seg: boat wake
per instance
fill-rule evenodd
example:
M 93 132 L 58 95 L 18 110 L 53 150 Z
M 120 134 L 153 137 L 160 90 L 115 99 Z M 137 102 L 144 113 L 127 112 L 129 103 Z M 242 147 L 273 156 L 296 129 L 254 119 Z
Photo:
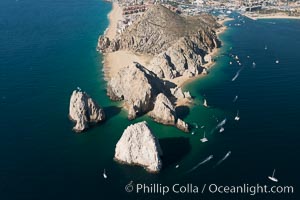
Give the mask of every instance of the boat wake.
M 224 131 L 224 127 L 223 127 L 226 123 L 227 119 L 226 118 L 219 123 L 217 125 L 211 132 L 212 135 L 216 130 L 220 129 L 219 130 L 219 132 L 223 132 Z
M 193 167 L 193 168 L 186 172 L 187 173 L 189 173 L 195 170 L 200 166 L 206 163 L 212 159 L 213 159 L 213 155 L 208 156 L 206 159 L 205 159 Z
M 242 68 L 238 70 L 236 74 L 232 79 L 232 81 L 234 81 L 239 77 L 240 73 L 241 72 L 243 68 Z
M 218 161 L 216 165 L 213 167 L 216 167 L 226 160 L 231 154 L 231 151 L 228 151 L 228 152 L 222 159 Z

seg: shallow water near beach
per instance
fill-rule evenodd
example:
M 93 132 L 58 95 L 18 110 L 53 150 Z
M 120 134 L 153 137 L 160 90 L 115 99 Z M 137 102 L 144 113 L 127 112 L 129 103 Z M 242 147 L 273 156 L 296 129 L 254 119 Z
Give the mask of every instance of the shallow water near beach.
M 127 120 L 127 113 L 120 108 L 120 103 L 110 101 L 106 94 L 101 62 L 102 58 L 95 50 L 98 37 L 108 26 L 107 16 L 112 4 L 96 0 L 78 1 L 69 2 L 61 0 L 27 0 L 11 1 L 5 0 L 0 2 L 0 157 L 0 199 L 119 199 L 183 199 L 187 198 L 194 199 L 249 199 L 250 195 L 226 195 L 190 193 L 180 194 L 170 193 L 164 196 L 160 194 L 145 195 L 125 192 L 124 188 L 129 182 L 172 186 L 176 183 L 183 185 L 192 184 L 201 188 L 203 184 L 237 185 L 244 184 L 262 184 L 274 185 L 267 179 L 275 167 L 279 185 L 291 185 L 299 189 L 300 141 L 298 127 L 300 112 L 300 72 L 298 59 L 300 55 L 298 48 L 300 44 L 300 20 L 263 20 L 253 21 L 245 19 L 245 23 L 240 26 L 232 26 L 239 21 L 227 22 L 228 30 L 220 36 L 223 44 L 209 75 L 189 83 L 184 87 L 195 97 L 194 106 L 178 108 L 180 115 L 193 126 L 198 125 L 198 129 L 193 128 L 194 135 L 181 132 L 175 128 L 161 125 L 151 121 L 145 116 L 132 121 Z M 128 125 L 146 119 L 153 131 L 159 139 L 164 153 L 164 167 L 160 174 L 148 174 L 142 168 L 122 165 L 113 161 L 115 146 L 123 131 Z M 103 106 L 108 116 L 108 120 L 82 134 L 77 134 L 72 131 L 73 123 L 68 120 L 68 106 L 71 93 L 78 85 Z M 260 196 L 264 199 L 297 199 L 297 195 L 269 195 Z M 215 126 L 226 117 L 225 132 L 213 131 Z M 213 154 L 213 159 L 189 173 L 192 168 L 208 157 Z M 238 56 L 243 66 L 240 66 L 230 57 L 230 53 Z M 230 156 L 216 167 L 217 162 L 231 150 Z M 244 67 L 236 81 L 230 81 L 241 67 Z M 204 130 L 209 141 L 205 143 L 200 143 Z M 209 105 L 209 109 L 202 106 L 204 95 Z M 103 179 L 102 173 L 105 167 L 109 179 Z M 238 109 L 241 119 L 237 122 L 234 118 Z M 231 102 L 237 94 L 239 98 L 235 103 Z M 279 64 L 274 63 L 278 58 Z

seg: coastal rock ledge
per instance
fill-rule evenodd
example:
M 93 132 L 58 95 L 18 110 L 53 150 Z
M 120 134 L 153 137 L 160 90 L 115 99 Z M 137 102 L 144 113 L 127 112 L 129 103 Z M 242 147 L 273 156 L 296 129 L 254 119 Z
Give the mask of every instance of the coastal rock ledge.
M 89 127 L 89 123 L 98 123 L 104 120 L 105 119 L 105 115 L 103 109 L 86 93 L 80 90 L 74 90 L 70 99 L 69 113 L 69 117 L 71 120 L 76 122 L 76 124 L 73 128 L 73 130 L 77 132 L 81 132 L 88 128 Z
M 149 127 L 145 121 L 128 126 L 127 128 L 126 128 L 116 146 L 114 159 L 118 162 L 133 165 L 137 165 L 142 166 L 148 171 L 153 173 L 157 173 L 161 170 L 162 166 L 162 162 L 160 156 L 162 156 L 162 151 L 158 141 L 153 134 Z

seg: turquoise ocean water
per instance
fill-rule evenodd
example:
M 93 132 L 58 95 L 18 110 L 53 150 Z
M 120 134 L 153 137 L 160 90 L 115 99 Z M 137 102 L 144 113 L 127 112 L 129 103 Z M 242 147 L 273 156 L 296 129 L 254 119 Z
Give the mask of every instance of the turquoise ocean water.
M 131 122 L 127 120 L 125 111 L 121 110 L 119 103 L 111 102 L 106 95 L 101 62 L 103 58 L 95 51 L 98 35 L 103 33 L 108 24 L 107 16 L 112 4 L 97 0 L 77 1 L 51 0 L 22 0 L 14 1 L 2 0 L 0 6 L 0 199 L 120 199 L 217 199 L 249 199 L 254 197 L 247 195 L 188 194 L 148 195 L 126 193 L 124 188 L 131 180 L 135 183 L 158 184 L 171 186 L 176 183 L 184 184 L 191 183 L 200 187 L 204 184 L 238 185 L 243 183 L 272 185 L 267 178 L 275 168 L 280 185 L 293 185 L 296 191 L 299 186 L 299 154 L 300 138 L 298 129 L 300 110 L 300 71 L 299 66 L 300 20 L 263 20 L 253 21 L 245 19 L 241 26 L 232 26 L 240 21 L 227 22 L 228 29 L 221 37 L 223 44 L 216 59 L 216 63 L 208 76 L 190 83 L 185 87 L 195 98 L 195 105 L 189 108 L 184 107 L 179 110 L 182 117 L 191 124 L 205 125 L 204 129 L 193 129 L 194 135 L 183 133 L 174 128 L 156 124 L 144 116 Z M 156 175 L 149 174 L 139 167 L 120 165 L 113 161 L 114 148 L 123 131 L 129 124 L 147 119 L 149 124 L 159 139 L 164 153 L 164 167 L 161 173 Z M 78 86 L 86 91 L 102 105 L 108 115 L 108 121 L 82 134 L 76 134 L 71 131 L 73 123 L 68 120 L 68 105 L 71 92 Z M 269 195 L 258 195 L 257 199 L 297 199 L 297 195 Z M 213 128 L 226 117 L 227 121 L 224 133 L 211 132 Z M 209 155 L 213 155 L 214 159 L 190 173 L 187 172 Z M 239 56 L 242 66 L 235 64 L 229 65 L 231 53 Z M 232 154 L 219 166 L 213 167 L 229 150 Z M 209 141 L 203 145 L 199 140 L 205 129 Z M 201 106 L 204 94 L 211 108 Z M 233 120 L 238 109 L 241 117 L 239 123 Z M 232 78 L 241 67 L 240 76 L 232 83 Z M 104 180 L 101 173 L 105 167 L 109 178 Z M 235 103 L 231 102 L 236 94 L 240 97 Z M 251 63 L 256 62 L 255 69 Z M 179 169 L 174 168 L 179 163 Z M 278 58 L 279 64 L 274 63 Z

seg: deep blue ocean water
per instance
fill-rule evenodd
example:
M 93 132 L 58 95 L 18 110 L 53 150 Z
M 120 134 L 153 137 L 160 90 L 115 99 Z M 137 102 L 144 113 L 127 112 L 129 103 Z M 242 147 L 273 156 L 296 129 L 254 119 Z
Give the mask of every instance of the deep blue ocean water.
M 188 84 L 185 89 L 190 91 L 195 98 L 195 105 L 189 108 L 181 108 L 181 115 L 191 124 L 205 125 L 204 129 L 193 129 L 195 135 L 185 134 L 172 127 L 163 126 L 150 121 L 147 117 L 138 118 L 134 122 L 147 120 L 160 141 L 164 154 L 164 167 L 161 173 L 156 175 L 148 174 L 141 168 L 116 164 L 113 159 L 115 145 L 123 131 L 131 122 L 126 119 L 126 112 L 120 109 L 119 103 L 111 102 L 106 95 L 100 55 L 95 51 L 98 35 L 103 33 L 108 24 L 107 15 L 111 8 L 111 4 L 98 0 L 75 1 L 52 0 L 21 0 L 15 1 L 1 0 L 0 5 L 0 199 L 120 199 L 199 199 L 249 199 L 253 196 L 219 195 L 214 194 L 158 195 L 125 194 L 124 186 L 132 180 L 136 183 L 159 184 L 171 185 L 175 183 L 200 185 L 214 183 L 230 185 L 236 185 L 244 183 L 273 185 L 267 178 L 275 167 L 279 185 L 293 185 L 296 191 L 299 187 L 299 154 L 300 138 L 298 129 L 300 112 L 300 71 L 299 66 L 300 20 L 263 20 L 253 21 L 245 19 L 245 24 L 232 26 L 240 21 L 227 22 L 228 29 L 221 37 L 223 45 L 208 76 Z M 68 120 L 68 105 L 71 92 L 78 86 L 86 91 L 102 105 L 108 115 L 108 121 L 82 134 L 76 134 L 71 131 L 73 123 Z M 266 195 L 255 197 L 259 199 L 297 199 L 297 194 L 292 195 Z M 217 124 L 216 117 L 219 121 L 227 117 L 224 133 L 210 132 Z M 214 155 L 214 159 L 191 173 L 186 172 L 210 155 Z M 230 53 L 239 56 L 242 66 L 228 64 L 232 59 Z M 217 167 L 213 166 L 230 150 L 232 155 Z M 198 141 L 206 130 L 209 143 L 203 144 Z M 204 94 L 211 108 L 201 106 Z M 232 83 L 231 78 L 243 66 L 239 77 Z M 238 122 L 232 120 L 239 109 L 241 120 Z M 101 173 L 105 167 L 109 178 L 104 180 Z M 231 102 L 235 95 L 240 96 L 235 104 Z M 251 66 L 254 60 L 256 67 Z M 174 169 L 178 163 L 180 168 Z M 279 64 L 274 63 L 278 58 Z

